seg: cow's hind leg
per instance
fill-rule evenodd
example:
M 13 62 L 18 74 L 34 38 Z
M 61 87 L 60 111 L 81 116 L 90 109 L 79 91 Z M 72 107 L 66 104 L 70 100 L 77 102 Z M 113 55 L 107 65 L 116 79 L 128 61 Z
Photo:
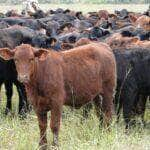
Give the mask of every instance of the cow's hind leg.
M 144 116 L 146 107 L 146 103 L 148 96 L 142 95 L 140 95 L 138 100 L 136 106 L 135 110 L 137 115 L 141 117 L 142 125 L 145 125 Z
M 94 103 L 97 117 L 98 117 L 100 124 L 99 122 L 99 127 L 101 127 L 103 123 L 103 119 L 102 106 L 102 97 L 99 95 L 97 95 L 94 100 Z
M 123 93 L 123 100 L 124 98 L 123 103 L 123 115 L 125 122 L 126 126 L 125 129 L 129 129 L 131 126 L 131 125 L 135 124 L 135 118 L 134 118 L 135 112 L 133 110 L 135 106 L 134 107 L 135 101 L 136 99 L 137 101 L 137 91 L 138 90 L 134 89 L 134 87 L 128 87 L 128 89 L 124 89 L 125 96 Z M 134 120 L 132 120 L 132 116 L 134 119 Z
M 102 98 L 103 96 L 102 106 L 102 110 L 104 117 L 104 126 L 107 127 L 109 126 L 112 119 L 112 114 L 114 111 L 113 97 L 114 95 L 115 82 L 111 81 L 109 82 L 107 82 L 103 84 L 103 91 Z
M 13 87 L 13 83 L 11 81 L 7 81 L 4 83 L 5 85 L 6 92 L 7 100 L 5 112 L 6 116 L 11 110 L 12 104 L 11 99 L 12 101 Z
M 90 110 L 92 109 L 92 103 L 88 103 L 87 105 L 83 107 L 83 118 L 86 119 L 89 117 Z
M 1 95 L 1 91 L 2 83 L 4 82 L 0 81 L 0 103 L 2 99 Z
M 119 121 L 121 113 L 122 106 L 122 102 L 123 101 L 119 100 L 119 104 L 117 110 L 117 123 L 119 123 Z

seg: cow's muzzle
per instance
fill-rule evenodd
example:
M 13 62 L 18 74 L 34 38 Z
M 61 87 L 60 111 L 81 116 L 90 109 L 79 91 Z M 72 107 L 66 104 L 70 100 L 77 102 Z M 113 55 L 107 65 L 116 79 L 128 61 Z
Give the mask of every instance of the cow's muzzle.
M 30 79 L 28 75 L 18 75 L 18 80 L 22 83 L 28 83 Z

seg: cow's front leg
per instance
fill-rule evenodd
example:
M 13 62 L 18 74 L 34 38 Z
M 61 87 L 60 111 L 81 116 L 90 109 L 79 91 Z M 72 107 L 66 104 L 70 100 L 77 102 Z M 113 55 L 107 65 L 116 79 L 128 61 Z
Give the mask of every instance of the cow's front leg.
M 58 135 L 60 126 L 61 114 L 62 110 L 62 106 L 56 104 L 51 111 L 51 118 L 50 127 L 52 131 L 53 135 L 53 146 L 58 146 Z
M 47 142 L 46 135 L 47 121 L 47 112 L 45 111 L 38 111 L 36 112 L 37 114 L 39 124 L 40 134 L 40 139 L 39 146 L 41 146 L 41 149 L 44 150 L 47 148 Z

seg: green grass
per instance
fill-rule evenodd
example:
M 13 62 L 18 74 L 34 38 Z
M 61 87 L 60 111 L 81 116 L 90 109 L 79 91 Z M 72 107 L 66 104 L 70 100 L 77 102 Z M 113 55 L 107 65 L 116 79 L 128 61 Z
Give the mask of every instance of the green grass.
M 93 109 L 89 118 L 85 121 L 81 123 L 82 117 L 82 110 L 76 110 L 72 111 L 69 107 L 64 107 L 64 116 L 62 120 L 59 138 L 60 146 L 60 150 L 121 150 L 119 149 L 126 150 L 150 150 L 150 126 L 147 125 L 144 129 L 138 126 L 127 136 L 124 132 L 124 128 L 123 119 L 119 124 L 113 123 L 112 124 L 110 133 L 103 128 L 99 129 L 99 123 L 97 118 Z M 13 111 L 12 115 L 4 116 L 4 110 L 6 101 L 6 97 L 3 88 L 2 92 L 2 96 L 3 100 L 1 101 L 0 114 L 0 150 L 35 150 L 39 149 L 38 145 L 39 137 L 39 131 L 38 127 L 37 118 L 32 111 L 25 120 L 20 120 L 17 116 L 17 109 L 18 103 L 16 89 L 13 99 Z M 47 137 L 48 141 L 48 146 L 50 147 L 52 140 L 52 135 L 49 126 L 50 122 L 48 121 Z M 150 111 L 147 109 L 145 116 L 146 122 L 150 121 Z

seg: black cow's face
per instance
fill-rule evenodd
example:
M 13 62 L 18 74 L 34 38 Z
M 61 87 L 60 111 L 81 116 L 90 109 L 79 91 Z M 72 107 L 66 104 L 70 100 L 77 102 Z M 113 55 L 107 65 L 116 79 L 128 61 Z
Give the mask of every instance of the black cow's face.
M 104 21 L 100 24 L 100 26 L 101 28 L 108 29 L 110 25 L 108 21 L 106 20 Z
M 46 39 L 48 38 L 44 35 L 36 35 L 38 36 L 34 36 L 32 39 L 32 45 L 35 47 L 39 47 L 46 48 L 47 46 Z
M 42 48 L 51 48 L 55 50 L 60 50 L 60 43 L 58 42 L 56 38 L 48 37 L 45 35 L 39 35 L 32 38 L 32 46 Z
M 96 39 L 102 37 L 103 33 L 101 29 L 99 27 L 95 27 L 91 30 L 90 39 L 94 40 L 92 39 Z

